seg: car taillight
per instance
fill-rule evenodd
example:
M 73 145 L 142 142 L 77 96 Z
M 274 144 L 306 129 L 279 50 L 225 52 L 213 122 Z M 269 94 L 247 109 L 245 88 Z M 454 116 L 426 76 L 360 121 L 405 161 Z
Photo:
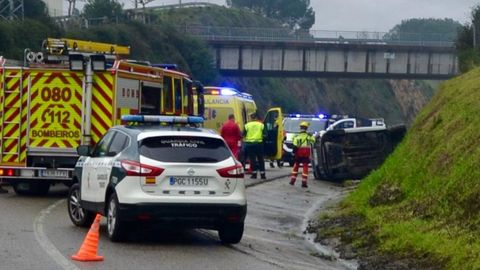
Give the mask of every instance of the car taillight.
M 236 165 L 220 169 L 217 169 L 217 173 L 218 172 L 220 176 L 227 178 L 244 178 L 244 170 L 242 164 L 236 164 Z
M 121 163 L 122 168 L 126 171 L 126 175 L 129 176 L 158 176 L 165 170 L 162 168 L 156 167 L 129 160 L 122 160 Z

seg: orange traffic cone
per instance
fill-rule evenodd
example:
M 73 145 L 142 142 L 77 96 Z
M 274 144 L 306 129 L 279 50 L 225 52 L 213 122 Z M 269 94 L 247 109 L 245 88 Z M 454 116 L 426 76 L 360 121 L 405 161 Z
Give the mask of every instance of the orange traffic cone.
M 97 214 L 94 221 L 91 226 L 86 236 L 84 241 L 77 254 L 70 257 L 74 260 L 81 261 L 101 261 L 104 259 L 103 256 L 98 256 L 97 253 L 99 237 L 99 230 L 101 215 Z

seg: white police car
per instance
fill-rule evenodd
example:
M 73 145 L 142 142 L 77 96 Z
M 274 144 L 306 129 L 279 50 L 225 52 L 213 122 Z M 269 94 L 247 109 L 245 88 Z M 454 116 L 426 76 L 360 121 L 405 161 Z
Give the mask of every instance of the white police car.
M 128 227 L 138 221 L 153 221 L 198 228 L 204 228 L 218 230 L 220 239 L 223 243 L 238 243 L 242 238 L 247 207 L 245 192 L 244 173 L 242 165 L 236 160 L 222 138 L 212 131 L 187 125 L 197 123 L 204 119 L 197 117 L 156 116 L 124 116 L 123 120 L 142 122 L 160 122 L 164 124 L 142 124 L 111 127 L 95 147 L 79 146 L 78 151 L 80 157 L 75 167 L 74 176 L 75 184 L 71 187 L 68 198 L 68 211 L 71 221 L 78 226 L 90 226 L 96 213 L 106 216 L 108 236 L 112 241 L 122 240 L 128 232 Z M 165 122 L 176 123 L 181 122 L 185 124 L 165 125 Z

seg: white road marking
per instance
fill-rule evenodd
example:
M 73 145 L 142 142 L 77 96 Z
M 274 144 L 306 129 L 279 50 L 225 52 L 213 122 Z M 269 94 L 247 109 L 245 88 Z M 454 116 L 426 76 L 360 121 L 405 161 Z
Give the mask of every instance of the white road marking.
M 33 223 L 35 237 L 37 241 L 43 249 L 62 269 L 67 270 L 81 270 L 66 258 L 60 252 L 55 246 L 49 239 L 44 231 L 44 226 L 46 217 L 50 214 L 53 209 L 65 201 L 65 199 L 61 199 L 55 203 L 44 209 L 43 209 L 35 219 L 34 224 Z

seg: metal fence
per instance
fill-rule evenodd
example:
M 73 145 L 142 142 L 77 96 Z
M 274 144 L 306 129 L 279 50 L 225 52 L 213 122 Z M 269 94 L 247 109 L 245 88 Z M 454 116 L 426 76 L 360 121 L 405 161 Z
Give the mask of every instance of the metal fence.
M 179 29 L 187 34 L 209 40 L 222 40 L 265 41 L 279 41 L 292 42 L 296 41 L 303 42 L 336 43 L 371 44 L 382 45 L 380 44 L 391 45 L 438 46 L 447 47 L 454 47 L 454 41 L 449 37 L 457 35 L 454 33 L 435 33 L 429 34 L 407 33 L 367 32 L 369 31 L 337 31 L 323 30 L 295 31 L 284 28 L 255 28 L 233 27 L 218 27 L 194 25 L 186 25 Z

